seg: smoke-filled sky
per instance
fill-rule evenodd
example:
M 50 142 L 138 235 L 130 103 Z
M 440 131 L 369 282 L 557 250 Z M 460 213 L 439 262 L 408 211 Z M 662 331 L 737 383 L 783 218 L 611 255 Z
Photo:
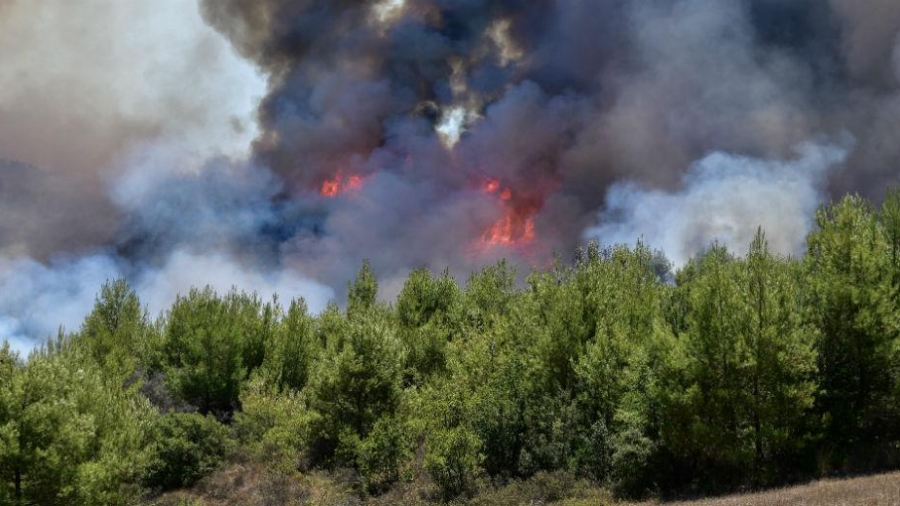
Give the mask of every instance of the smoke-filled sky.
M 450 269 L 458 276 L 505 256 L 527 268 L 545 266 L 556 253 L 568 259 L 576 245 L 592 238 L 606 244 L 642 239 L 680 264 L 716 239 L 742 252 L 759 225 L 779 252 L 800 255 L 815 207 L 848 191 L 879 199 L 885 187 L 898 182 L 900 138 L 900 2 L 889 0 L 173 0 L 0 0 L 0 336 L 24 351 L 62 326 L 75 331 L 103 280 L 126 276 L 154 315 L 190 286 L 205 284 L 306 298 L 315 311 L 340 298 L 363 258 L 371 259 L 389 298 L 412 268 Z

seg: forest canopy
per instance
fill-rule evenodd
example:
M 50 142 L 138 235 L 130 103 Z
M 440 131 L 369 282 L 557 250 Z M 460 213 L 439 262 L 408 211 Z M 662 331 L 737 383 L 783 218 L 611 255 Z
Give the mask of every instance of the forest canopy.
M 715 243 L 673 274 L 663 255 L 643 245 L 603 247 L 593 243 L 575 253 L 574 259 L 522 277 L 504 260 L 475 273 L 461 285 L 446 272 L 413 271 L 393 303 L 379 301 L 377 275 L 366 261 L 350 285 L 347 305 L 311 315 L 304 301 L 263 300 L 254 294 L 198 288 L 180 296 L 166 313 L 153 319 L 124 279 L 101 286 L 93 309 L 77 332 L 61 334 L 26 358 L 0 346 L 0 504 L 128 504 L 197 482 L 238 453 L 264 462 L 274 472 L 293 474 L 317 470 L 350 470 L 359 494 L 374 497 L 406 482 L 425 482 L 433 500 L 463 499 L 489 487 L 549 472 L 565 472 L 627 497 L 707 493 L 770 486 L 826 475 L 900 468 L 900 267 L 900 192 L 891 190 L 880 207 L 854 195 L 818 210 L 804 258 L 786 258 L 771 252 L 762 229 L 745 251 L 730 251 Z

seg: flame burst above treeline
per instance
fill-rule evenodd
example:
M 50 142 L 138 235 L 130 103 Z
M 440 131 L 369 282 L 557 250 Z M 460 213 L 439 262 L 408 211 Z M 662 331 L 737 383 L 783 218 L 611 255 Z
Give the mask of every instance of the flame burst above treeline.
M 575 96 L 552 105 L 553 98 L 530 80 L 525 50 L 513 34 L 513 17 L 537 13 L 520 2 L 495 2 L 490 5 L 392 0 L 377 2 L 205 2 L 206 18 L 230 37 L 241 53 L 259 64 L 271 77 L 271 89 L 259 112 L 264 131 L 254 146 L 257 160 L 280 175 L 287 184 L 282 198 L 297 199 L 315 189 L 324 199 L 342 198 L 342 212 L 354 213 L 354 199 L 366 200 L 369 185 L 397 184 L 407 191 L 429 193 L 428 203 L 410 203 L 398 194 L 396 200 L 376 202 L 406 216 L 399 225 L 427 240 L 419 222 L 448 236 L 442 256 L 453 262 L 454 251 L 477 263 L 485 256 L 529 254 L 538 241 L 536 220 L 561 177 L 558 169 L 562 138 L 574 136 L 578 127 L 559 117 L 546 134 L 541 131 L 545 107 L 567 109 L 572 115 L 579 113 Z M 532 125 L 507 124 L 499 131 L 490 116 L 509 123 L 530 109 Z M 425 253 L 411 264 L 431 265 L 434 254 Z M 379 220 L 367 205 L 359 221 Z M 339 233 L 326 218 L 321 234 Z M 532 145 L 514 146 L 532 137 L 541 137 Z M 493 151 L 516 149 L 508 156 Z M 384 231 L 388 237 L 403 231 Z M 535 128 L 531 136 L 521 130 Z
M 601 216 L 600 228 L 587 229 L 624 181 L 652 191 L 676 191 L 697 160 L 719 149 L 762 159 L 798 160 L 797 148 L 810 139 L 850 146 L 848 128 L 858 119 L 844 90 L 834 90 L 837 80 L 887 97 L 895 90 L 895 75 L 878 66 L 889 62 L 894 41 L 888 36 L 900 26 L 900 9 L 877 1 L 891 28 L 878 21 L 879 32 L 864 37 L 857 31 L 876 20 L 847 2 L 835 0 L 824 10 L 820 2 L 674 0 L 653 2 L 516 0 L 248 1 L 204 1 L 204 17 L 269 76 L 269 92 L 258 110 L 262 133 L 254 144 L 254 160 L 275 172 L 286 183 L 279 198 L 291 201 L 313 192 L 339 201 L 330 204 L 318 235 L 299 233 L 285 244 L 320 270 L 331 270 L 336 247 L 340 257 L 368 256 L 387 269 L 444 263 L 469 267 L 503 255 L 533 263 L 546 261 L 554 252 L 564 254 L 588 235 L 607 234 L 600 241 L 635 240 L 644 231 L 625 223 L 625 234 L 601 228 L 633 213 L 631 209 L 607 209 Z M 725 216 L 725 223 L 674 239 L 690 244 L 672 254 L 695 252 L 715 237 L 726 241 L 760 225 L 771 226 L 793 196 L 776 196 L 777 201 L 759 204 L 758 216 Z M 825 167 L 803 175 L 815 196 L 797 205 L 807 214 L 827 185 L 844 188 L 842 179 L 824 170 L 845 160 L 841 155 L 827 158 Z M 871 166 L 853 178 L 857 188 L 892 177 Z M 780 249 L 793 252 L 800 242 L 770 231 Z M 807 226 L 807 215 L 799 226 L 785 227 L 785 234 L 797 234 Z M 834 107 L 822 116 L 821 103 L 834 100 Z M 778 174 L 765 176 L 777 187 Z
M 185 28 L 160 34 L 160 46 L 134 44 L 135 37 L 183 19 L 186 2 L 92 1 L 115 14 L 59 0 L 44 3 L 0 2 L 0 157 L 18 161 L 0 166 L 0 331 L 6 314 L 20 330 L 26 326 L 14 313 L 28 306 L 10 285 L 34 267 L 46 277 L 46 290 L 75 294 L 69 286 L 121 274 L 169 295 L 211 258 L 220 284 L 293 286 L 295 278 L 340 290 L 365 257 L 371 260 L 389 297 L 411 268 L 451 269 L 457 276 L 503 257 L 540 267 L 588 239 L 633 242 L 639 237 L 680 263 L 716 239 L 741 251 L 760 225 L 777 251 L 800 254 L 814 208 L 830 196 L 853 190 L 874 198 L 897 179 L 896 160 L 900 158 L 900 2 L 889 0 L 198 0 L 203 36 L 188 45 Z M 249 95 L 246 82 L 232 78 L 229 61 L 212 34 L 250 63 L 264 84 L 250 126 L 228 93 Z M 128 59 L 86 57 L 102 47 L 128 48 Z M 254 140 L 248 153 L 233 148 L 248 132 Z M 72 113 L 88 97 L 91 113 Z

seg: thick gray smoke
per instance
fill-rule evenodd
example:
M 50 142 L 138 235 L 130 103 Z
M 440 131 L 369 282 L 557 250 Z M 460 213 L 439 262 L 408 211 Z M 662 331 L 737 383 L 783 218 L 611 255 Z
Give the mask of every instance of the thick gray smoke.
M 264 82 L 252 66 L 238 58 L 216 32 L 204 24 L 195 7 L 181 0 L 163 0 L 151 2 L 104 0 L 69 0 L 5 1 L 0 8 L 0 158 L 30 165 L 30 174 L 9 175 L 10 169 L 0 160 L 0 191 L 5 202 L 12 194 L 20 203 L 4 206 L 0 215 L 0 247 L 14 247 L 43 260 L 61 252 L 85 252 L 114 240 L 123 213 L 108 199 L 108 188 L 118 176 L 115 164 L 132 150 L 152 145 L 165 146 L 171 160 L 179 157 L 182 168 L 215 154 L 242 155 L 247 142 L 257 134 L 253 116 L 254 102 L 264 94 Z
M 566 257 L 586 236 L 608 243 L 638 239 L 663 247 L 678 263 L 716 239 L 740 249 L 760 224 L 781 252 L 799 253 L 816 205 L 850 190 L 876 199 L 898 179 L 894 164 L 900 155 L 900 4 L 892 0 L 372 0 L 171 0 L 0 2 L 0 159 L 0 314 L 0 332 L 22 340 L 47 333 L 61 322 L 71 328 L 85 308 L 62 304 L 95 290 L 100 278 L 126 275 L 155 310 L 190 284 L 210 283 L 308 297 L 316 308 L 340 293 L 364 257 L 372 260 L 389 297 L 410 269 L 422 266 L 461 274 L 505 256 L 527 266 L 545 265 L 556 252 Z M 60 321 L 44 322 L 40 314 L 59 314 Z

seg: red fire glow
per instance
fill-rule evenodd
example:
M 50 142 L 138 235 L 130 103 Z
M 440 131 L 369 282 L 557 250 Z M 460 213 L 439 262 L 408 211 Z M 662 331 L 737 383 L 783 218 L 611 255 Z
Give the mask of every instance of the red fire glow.
M 360 190 L 363 182 L 363 177 L 356 175 L 352 175 L 345 179 L 343 175 L 339 172 L 334 178 L 324 181 L 321 186 L 320 193 L 323 197 L 332 198 L 344 193 Z
M 502 187 L 500 180 L 488 178 L 480 186 L 485 193 L 496 195 L 503 204 L 504 210 L 503 216 L 488 228 L 481 236 L 481 245 L 488 248 L 497 246 L 510 247 L 520 247 L 528 245 L 536 239 L 534 217 L 538 210 L 538 206 L 526 199 L 519 199 L 510 187 Z
M 340 179 L 333 179 L 324 181 L 320 192 L 323 196 L 330 197 L 334 197 L 339 193 L 340 189 Z
M 345 189 L 348 191 L 358 190 L 362 185 L 362 178 L 357 175 L 353 175 L 348 178 Z
M 533 216 L 522 216 L 516 213 L 515 210 L 509 210 L 504 217 L 496 222 L 483 234 L 482 239 L 483 243 L 487 246 L 523 246 L 529 244 L 535 240 L 534 220 Z

